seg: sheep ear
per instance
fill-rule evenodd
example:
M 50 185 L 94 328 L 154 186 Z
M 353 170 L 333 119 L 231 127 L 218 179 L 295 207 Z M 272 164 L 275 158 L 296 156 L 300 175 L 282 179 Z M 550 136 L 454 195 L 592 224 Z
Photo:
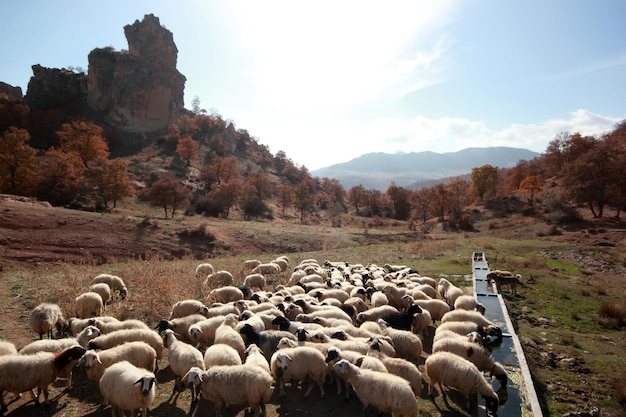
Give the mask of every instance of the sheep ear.
M 292 359 L 289 355 L 285 355 L 286 358 L 290 361 L 292 361 Z
M 143 379 L 143 378 L 144 377 L 140 378 L 132 385 L 135 385 L 141 383 L 142 383 Z

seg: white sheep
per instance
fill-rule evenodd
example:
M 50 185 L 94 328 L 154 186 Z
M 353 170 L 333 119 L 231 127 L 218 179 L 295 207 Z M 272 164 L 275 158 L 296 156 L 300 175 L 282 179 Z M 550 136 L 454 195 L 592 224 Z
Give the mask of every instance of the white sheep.
M 496 326 L 495 324 L 483 316 L 480 312 L 476 311 L 464 310 L 453 310 L 445 314 L 441 320 L 441 323 L 454 322 L 472 322 L 480 326 L 485 327 L 492 326 Z
M 418 415 L 418 403 L 408 381 L 396 375 L 361 369 L 344 359 L 342 359 L 333 365 L 332 369 L 349 382 L 363 405 L 364 413 L 368 406 L 373 406 L 380 412 L 393 413 L 394 417 L 414 417 Z
M 356 320 L 356 324 L 359 326 L 366 321 L 377 321 L 381 316 L 389 314 L 398 313 L 398 309 L 390 305 L 382 305 L 377 307 L 373 307 L 366 311 L 358 314 Z
M 202 263 L 197 266 L 195 270 L 195 274 L 196 278 L 203 276 L 205 277 L 209 275 L 214 273 L 214 267 L 209 263 Z
M 386 295 L 379 291 L 375 291 L 370 294 L 370 304 L 373 308 L 374 307 L 384 306 L 389 304 L 389 300 Z
M 436 298 L 431 300 L 415 300 L 414 303 L 420 306 L 424 310 L 428 310 L 430 314 L 433 321 L 439 320 L 440 321 L 444 315 L 450 311 L 451 307 L 445 302 Z
M 168 359 L 169 365 L 176 378 L 173 390 L 169 400 L 170 402 L 173 398 L 177 399 L 180 393 L 179 384 L 188 371 L 194 366 L 204 370 L 204 359 L 203 355 L 198 349 L 191 345 L 178 340 L 171 328 L 164 331 L 164 344 L 168 351 Z M 192 388 L 192 403 L 197 402 L 197 393 L 196 389 Z
M 58 353 L 68 348 L 76 346 L 81 346 L 78 337 L 76 338 L 48 339 L 38 340 L 30 343 L 20 349 L 18 354 L 23 355 L 31 355 L 40 352 Z M 73 367 L 68 366 L 65 373 L 67 375 L 66 386 L 70 390 L 72 386 Z M 87 340 L 86 334 L 90 332 L 90 330 L 84 330 L 79 334 L 80 340 Z
M 142 416 L 147 417 L 147 412 L 154 399 L 156 390 L 155 389 L 156 379 L 154 374 L 146 369 L 136 367 L 127 361 L 122 361 L 114 364 L 107 368 L 99 382 L 99 388 L 105 402 L 111 405 L 113 417 L 119 414 L 124 415 L 124 410 L 130 410 L 132 416 L 136 415 L 136 410 L 141 410 Z
M 156 366 L 156 352 L 151 346 L 144 342 L 138 341 L 133 341 L 97 352 L 89 349 L 79 361 L 79 365 L 84 365 L 88 379 L 95 381 L 99 381 L 104 373 L 105 369 L 118 362 L 127 361 L 140 368 L 146 369 L 150 371 L 154 371 Z
M 252 408 L 255 416 L 265 415 L 265 404 L 270 401 L 273 392 L 272 383 L 272 376 L 265 372 L 260 372 L 256 367 L 243 365 L 217 366 L 203 371 L 198 368 L 192 368 L 183 379 L 183 380 L 201 389 L 202 397 L 214 403 L 216 415 L 221 417 L 223 408 L 233 405 L 243 404 Z
M 93 321 L 91 320 L 97 319 L 103 322 L 109 322 L 120 321 L 114 317 L 108 316 L 99 316 L 97 317 L 93 317 L 81 319 L 73 317 L 68 320 L 70 329 L 73 336 L 75 336 L 81 332 L 85 328 L 90 325 Z
M 202 314 L 192 314 L 192 315 L 175 318 L 171 320 L 162 320 L 157 324 L 156 328 L 159 332 L 163 332 L 167 329 L 173 330 L 180 339 L 186 342 L 191 342 L 188 335 L 188 329 L 196 323 L 206 319 L 206 316 Z
M 315 381 L 318 385 L 323 399 L 324 395 L 324 382 L 328 371 L 325 361 L 325 356 L 318 350 L 312 347 L 304 346 L 297 346 L 297 347 L 282 349 L 275 352 L 270 359 L 270 366 L 271 372 L 279 385 L 279 396 L 285 395 L 284 390 L 285 383 L 294 380 L 300 381 L 306 378 L 310 380 L 309 386 L 304 395 L 306 398 L 311 392 Z
M 12 342 L 1 340 L 0 341 L 0 356 L 8 355 L 17 354 L 17 350 L 15 346 Z
M 8 410 L 3 397 L 5 391 L 17 394 L 37 388 L 38 389 L 35 401 L 39 405 L 39 395 L 43 392 L 46 406 L 49 406 L 49 385 L 56 380 L 60 372 L 74 365 L 77 360 L 85 353 L 85 349 L 79 346 L 73 346 L 56 353 L 42 352 L 30 355 L 8 355 L 0 356 L 0 412 L 4 413 Z
M 194 314 L 201 314 L 201 312 L 208 308 L 201 301 L 193 299 L 185 299 L 187 300 L 178 301 L 173 305 L 170 313 L 169 320 Z
M 127 297 L 128 291 L 126 286 L 123 280 L 119 276 L 108 274 L 99 274 L 91 280 L 90 285 L 98 283 L 104 283 L 108 284 L 110 288 L 113 293 L 117 293 L 121 299 L 125 299 Z
M 377 323 L 383 328 L 383 334 L 391 339 L 392 344 L 396 352 L 396 356 L 416 363 L 418 362 L 423 350 L 423 345 L 419 336 L 409 331 L 397 329 L 389 326 L 380 318 Z
M 474 297 L 469 295 L 464 295 L 457 298 L 454 304 L 454 310 L 464 310 L 477 311 L 484 315 L 485 311 L 485 306 L 481 303 Z
M 271 262 L 269 263 L 263 263 L 256 266 L 251 272 L 252 274 L 257 273 L 267 276 L 280 275 L 282 271 L 280 266 L 275 263 Z
M 257 266 L 261 264 L 261 261 L 257 259 L 250 259 L 244 261 L 244 270 L 249 271 L 253 269 Z
M 101 282 L 103 283 L 97 283 L 90 285 L 88 291 L 98 293 L 102 297 L 103 303 L 106 309 L 106 304 L 113 298 L 113 294 L 111 289 L 107 283 Z
M 75 300 L 75 312 L 77 317 L 81 318 L 87 318 L 102 315 L 104 311 L 104 307 L 102 297 L 98 293 L 92 292 L 87 292 L 79 295 Z
M 266 280 L 264 276 L 262 274 L 258 273 L 254 273 L 246 276 L 244 279 L 243 285 L 247 286 L 251 288 L 259 288 L 263 291 L 266 285 Z
M 230 314 L 225 316 L 222 324 L 216 328 L 214 342 L 215 344 L 222 343 L 230 346 L 238 352 L 242 360 L 245 358 L 244 353 L 246 346 L 241 334 L 234 328 L 238 322 L 237 316 L 233 314 Z
M 456 286 L 446 279 L 441 277 L 438 284 L 438 292 L 450 307 L 453 308 L 455 302 L 458 297 L 464 295 L 464 293 L 462 289 Z
M 216 288 L 211 291 L 207 297 L 206 300 L 207 305 L 210 305 L 214 303 L 224 303 L 233 302 L 239 300 L 243 300 L 244 296 L 243 292 L 239 288 L 232 286 L 224 286 L 226 287 Z
M 213 344 L 206 349 L 203 359 L 204 363 L 204 368 L 208 369 L 215 366 L 240 365 L 242 364 L 242 360 L 238 352 L 230 346 L 225 344 L 220 343 L 218 344 Z
M 234 280 L 233 274 L 228 271 L 224 270 L 220 270 L 215 272 L 208 275 L 207 276 L 203 283 L 203 286 L 211 287 L 222 286 L 231 286 Z
M 29 319 L 29 323 L 33 331 L 38 334 L 40 339 L 42 339 L 44 334 L 46 334 L 50 340 L 53 334 L 53 330 L 56 328 L 59 334 L 63 334 L 67 326 L 67 322 L 64 317 L 60 307 L 56 304 L 52 303 L 41 303 L 32 310 Z
M 253 366 L 257 366 L 265 371 L 269 374 L 271 373 L 269 362 L 260 348 L 256 344 L 252 343 L 246 348 L 245 353 L 245 365 Z
M 436 343 L 434 342 L 432 346 L 432 353 L 443 351 L 453 353 L 466 359 L 473 363 L 481 372 L 489 372 L 491 377 L 496 377 L 502 386 L 506 387 L 507 381 L 507 374 L 505 369 L 500 363 L 496 362 L 490 351 L 483 346 L 465 339 L 448 337 L 449 338 L 438 339 Z
M 224 316 L 217 316 L 209 318 L 193 323 L 188 329 L 188 334 L 189 340 L 197 346 L 204 347 L 209 347 L 214 343 L 215 335 L 215 330 L 224 322 Z
M 426 359 L 424 369 L 430 381 L 429 386 L 429 393 L 432 397 L 434 385 L 438 385 L 442 395 L 446 395 L 443 389 L 443 385 L 454 388 L 465 395 L 468 405 L 468 409 L 471 414 L 469 395 L 474 394 L 481 394 L 485 400 L 485 405 L 487 412 L 496 415 L 499 402 L 497 395 L 478 369 L 473 363 L 455 354 L 448 352 L 438 352 L 431 355 Z
M 131 319 L 119 321 L 101 321 L 100 319 L 94 318 L 89 321 L 89 324 L 96 327 L 100 330 L 102 334 L 110 333 L 117 330 L 128 329 L 142 329 L 149 330 L 149 328 L 143 321 L 135 319 Z
M 164 347 L 162 338 L 158 333 L 152 330 L 138 329 L 122 329 L 106 334 L 101 335 L 89 341 L 88 346 L 89 349 L 108 349 L 121 344 L 132 341 L 142 341 L 148 344 L 156 350 L 157 360 L 161 359 Z

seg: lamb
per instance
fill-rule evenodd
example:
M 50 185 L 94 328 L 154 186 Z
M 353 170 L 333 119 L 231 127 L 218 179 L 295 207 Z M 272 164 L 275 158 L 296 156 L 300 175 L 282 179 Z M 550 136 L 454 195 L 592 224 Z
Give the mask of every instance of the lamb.
M 100 274 L 95 277 L 91 280 L 90 285 L 98 283 L 104 283 L 108 284 L 110 288 L 113 293 L 117 293 L 122 300 L 126 298 L 128 293 L 127 287 L 122 279 L 118 276 L 107 274 Z
M 266 280 L 264 276 L 262 274 L 258 273 L 252 273 L 254 274 L 247 275 L 244 280 L 243 285 L 247 286 L 251 288 L 259 288 L 263 291 L 266 285 Z
M 265 415 L 265 404 L 270 401 L 273 392 L 272 383 L 272 376 L 265 372 L 260 372 L 256 367 L 244 365 L 237 365 L 233 366 L 217 366 L 203 371 L 198 368 L 191 368 L 183 380 L 201 389 L 202 397 L 214 403 L 216 415 L 222 417 L 222 408 L 237 404 L 244 404 L 252 408 L 255 416 Z
M 507 380 L 507 373 L 503 366 L 494 359 L 489 350 L 478 344 L 458 338 L 443 338 L 433 343 L 432 352 L 435 353 L 441 351 L 451 352 L 468 360 L 474 364 L 481 372 L 489 372 L 491 377 L 496 377 L 502 386 L 506 388 Z
M 478 369 L 473 363 L 459 356 L 449 352 L 437 352 L 429 356 L 425 362 L 425 373 L 428 377 L 430 381 L 429 388 L 429 394 L 433 396 L 433 387 L 437 384 L 442 395 L 446 395 L 443 389 L 443 385 L 456 389 L 466 396 L 468 407 L 471 414 L 469 398 L 469 394 L 481 394 L 485 400 L 485 404 L 488 414 L 496 416 L 499 403 L 497 395 Z
M 457 298 L 454 304 L 454 310 L 464 310 L 477 311 L 484 315 L 485 311 L 485 306 L 479 302 L 474 296 L 464 295 Z
M 373 406 L 380 412 L 392 413 L 396 417 L 413 417 L 418 415 L 418 403 L 408 381 L 396 375 L 361 369 L 344 359 L 342 359 L 333 365 L 332 369 L 339 374 L 351 384 L 357 396 L 363 405 L 364 413 L 369 406 Z
M 207 277 L 209 275 L 214 273 L 214 267 L 209 263 L 201 263 L 196 267 L 195 272 L 196 279 L 197 278 L 201 276 Z
M 75 304 L 76 316 L 80 318 L 86 318 L 103 315 L 104 307 L 102 297 L 98 293 L 92 292 L 87 292 L 79 295 L 75 300 Z
M 216 272 L 208 275 L 207 276 L 203 283 L 203 286 L 215 287 L 228 286 L 232 285 L 234 279 L 233 275 L 228 271 L 224 270 L 220 270 Z
M 454 310 L 447 313 L 442 317 L 441 323 L 452 322 L 458 322 L 469 321 L 475 323 L 480 326 L 485 327 L 491 326 L 495 326 L 495 324 L 484 317 L 480 312 L 476 311 L 465 310 L 461 309 L 462 310 Z
M 95 283 L 95 284 L 89 286 L 89 292 L 94 292 L 98 293 L 101 297 L 104 305 L 106 309 L 106 306 L 107 302 L 108 302 L 112 299 L 113 295 L 111 289 L 108 284 L 104 283 Z
M 17 350 L 14 344 L 11 342 L 0 340 L 0 356 L 8 355 L 17 354 Z
M 188 327 L 188 334 L 189 340 L 197 346 L 206 347 L 210 346 L 214 343 L 215 335 L 215 330 L 224 322 L 224 316 L 216 316 L 203 320 L 199 321 Z
M 145 342 L 155 349 L 157 360 L 161 359 L 164 347 L 163 342 L 159 334 L 152 330 L 138 329 L 122 329 L 106 334 L 97 337 L 88 342 L 88 349 L 108 349 L 121 344 L 132 341 L 141 341 Z
M 32 310 L 29 319 L 29 323 L 33 331 L 39 335 L 40 341 L 45 333 L 50 340 L 53 335 L 53 329 L 57 329 L 58 333 L 61 334 L 67 329 L 67 322 L 64 317 L 60 307 L 56 304 L 50 303 L 41 303 Z
M 313 381 L 318 384 L 323 399 L 324 395 L 324 383 L 327 373 L 327 368 L 324 355 L 318 350 L 314 348 L 306 346 L 297 346 L 297 347 L 282 349 L 275 352 L 270 359 L 270 366 L 271 372 L 279 385 L 279 396 L 285 395 L 284 390 L 285 383 L 292 380 L 302 380 L 308 377 L 310 380 L 309 386 L 304 395 L 306 397 L 310 394 L 313 388 Z
M 244 364 L 251 366 L 256 366 L 265 371 L 270 375 L 271 373 L 269 362 L 260 348 L 256 344 L 252 343 L 246 348 L 245 352 L 246 358 Z
M 105 402 L 111 405 L 113 417 L 118 414 L 125 415 L 124 410 L 131 410 L 131 415 L 136 415 L 136 410 L 141 410 L 142 417 L 147 417 L 147 412 L 155 396 L 155 391 L 156 378 L 154 374 L 146 369 L 139 368 L 127 361 L 122 361 L 114 364 L 107 368 L 99 382 L 99 388 Z
M 99 381 L 108 367 L 115 363 L 123 361 L 127 361 L 140 368 L 143 368 L 153 372 L 156 367 L 156 351 L 149 345 L 144 342 L 138 341 L 133 341 L 97 352 L 89 349 L 79 361 L 78 365 L 84 365 L 88 379 L 94 381 Z
M 203 370 L 205 365 L 203 354 L 193 346 L 177 340 L 175 334 L 170 328 L 164 331 L 164 344 L 168 351 L 168 357 L 169 365 L 176 378 L 173 391 L 169 399 L 170 402 L 173 398 L 177 399 L 180 392 L 178 386 L 182 379 L 192 367 L 197 367 Z M 192 405 L 197 401 L 197 392 L 195 388 L 192 388 Z
M 8 410 L 3 397 L 5 391 L 12 392 L 16 394 L 38 388 L 34 401 L 39 405 L 39 397 L 43 390 L 45 405 L 49 407 L 49 385 L 56 380 L 60 372 L 69 368 L 85 353 L 85 349 L 79 346 L 73 346 L 56 353 L 42 352 L 31 355 L 10 355 L 0 356 L 0 412 L 4 413 Z
M 204 368 L 208 369 L 215 366 L 238 365 L 242 365 L 242 360 L 238 352 L 233 347 L 220 343 L 218 344 L 213 344 L 207 348 L 204 354 Z
M 173 305 L 170 313 L 169 320 L 194 314 L 202 314 L 200 313 L 209 309 L 200 301 L 193 299 L 188 299 L 186 300 L 178 301 Z
M 244 295 L 242 291 L 238 288 L 233 286 L 224 286 L 226 287 L 217 288 L 213 289 L 209 294 L 206 299 L 207 306 L 215 303 L 226 303 L 244 299 Z
M 215 329 L 215 337 L 214 344 L 222 343 L 230 346 L 237 351 L 242 359 L 244 359 L 245 343 L 240 333 L 235 328 L 238 321 L 237 316 L 233 314 L 225 316 L 223 323 Z
M 263 263 L 256 266 L 251 272 L 253 274 L 258 273 L 264 275 L 280 275 L 282 271 L 280 266 L 275 263 L 271 262 L 269 263 Z

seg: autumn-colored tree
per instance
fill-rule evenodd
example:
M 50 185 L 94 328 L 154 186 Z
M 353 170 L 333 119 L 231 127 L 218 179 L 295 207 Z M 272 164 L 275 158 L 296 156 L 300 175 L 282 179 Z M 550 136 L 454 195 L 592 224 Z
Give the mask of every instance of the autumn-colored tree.
M 32 194 L 36 179 L 36 150 L 26 143 L 31 139 L 28 131 L 14 127 L 10 127 L 5 131 L 0 139 L 0 191 L 15 194 L 29 195 Z
M 299 183 L 303 181 L 306 177 L 302 171 L 296 167 L 292 161 L 286 160 L 284 163 L 284 168 L 280 171 L 280 175 L 286 179 L 290 185 L 294 185 Z
M 361 184 L 353 186 L 349 189 L 348 194 L 348 200 L 354 208 L 357 215 L 361 214 L 360 213 L 360 208 L 364 202 L 365 196 L 365 189 Z
M 459 177 L 452 179 L 446 186 L 449 198 L 450 208 L 453 217 L 456 221 L 461 218 L 463 209 L 469 202 L 469 196 L 470 184 L 465 180 Z
M 195 118 L 185 115 L 183 115 L 178 119 L 177 123 L 181 136 L 192 136 L 199 131 Z
M 268 176 L 261 172 L 255 172 L 247 178 L 243 186 L 243 192 L 241 193 L 240 206 L 246 218 L 256 217 L 264 215 L 268 215 L 270 211 L 265 202 L 273 195 L 273 188 Z
M 175 150 L 176 146 L 183 135 L 180 129 L 177 125 L 169 125 L 166 134 L 162 138 L 163 143 L 168 150 Z
M 208 143 L 209 148 L 219 157 L 224 157 L 231 153 L 231 147 L 228 141 L 227 142 L 221 134 L 214 134 L 211 138 Z
M 534 202 L 534 197 L 539 193 L 540 193 L 543 188 L 543 183 L 542 178 L 536 175 L 532 175 L 527 177 L 520 183 L 519 190 L 523 193 L 529 196 L 529 204 L 532 209 Z
M 300 219 L 301 223 L 304 223 L 304 214 L 309 211 L 312 207 L 314 202 L 315 192 L 315 185 L 313 181 L 308 178 L 297 185 L 293 189 L 292 200 L 295 207 L 300 213 Z
M 471 189 L 479 198 L 482 201 L 487 193 L 495 194 L 495 189 L 498 177 L 498 169 L 488 164 L 482 166 L 477 168 L 473 168 L 471 174 Z
M 392 183 L 387 189 L 386 194 L 390 199 L 392 203 L 393 209 L 393 218 L 399 220 L 407 220 L 410 216 L 411 211 L 410 198 L 410 192 L 403 187 L 399 186 L 392 182 Z
M 178 145 L 177 143 L 176 151 L 181 158 L 185 161 L 186 166 L 190 166 L 192 159 L 196 159 L 198 156 L 199 144 L 192 137 L 188 135 L 179 140 Z
M 191 191 L 175 179 L 170 177 L 157 180 L 146 192 L 146 196 L 150 205 L 154 207 L 162 207 L 164 210 L 166 220 L 168 217 L 168 210 L 171 211 L 171 218 L 175 216 L 176 210 L 186 206 L 191 196 Z
M 123 160 L 118 158 L 113 160 L 104 160 L 96 166 L 91 168 L 93 185 L 101 199 L 105 208 L 107 209 L 110 201 L 115 209 L 117 205 L 117 201 L 135 195 L 135 191 L 128 176 L 127 167 L 127 163 Z
M 230 213 L 230 209 L 236 204 L 242 189 L 243 185 L 240 179 L 231 179 L 213 187 L 206 195 L 204 201 L 205 209 L 205 213 L 210 216 L 228 218 Z
M 39 174 L 38 191 L 37 195 L 39 199 L 48 201 L 54 205 L 66 205 L 71 203 L 80 191 L 80 187 L 86 168 L 82 159 L 77 152 L 65 152 L 59 149 L 53 148 L 46 152 L 40 162 Z
M 221 183 L 240 178 L 240 171 L 236 157 L 225 157 L 227 158 L 218 157 L 213 159 L 212 163 L 209 165 L 205 165 L 201 170 L 200 179 L 206 183 L 205 188 L 210 189 L 213 183 L 214 184 L 220 185 Z
M 326 209 L 332 206 L 336 208 L 342 207 L 345 210 L 346 191 L 338 180 L 325 177 L 319 180 L 317 196 L 317 206 L 321 209 Z
M 422 223 L 426 223 L 429 217 L 430 213 L 432 195 L 429 188 L 423 188 L 411 194 L 411 202 L 414 209 L 416 218 L 421 219 Z
M 76 121 L 71 123 L 66 123 L 62 125 L 61 130 L 56 132 L 59 138 L 61 151 L 66 152 L 75 152 L 81 159 L 86 168 L 89 162 L 101 159 L 106 159 L 109 155 L 108 146 L 104 138 L 103 131 L 99 126 L 91 122 Z
M 281 209 L 282 214 L 284 217 L 286 208 L 290 206 L 291 202 L 291 197 L 293 192 L 293 188 L 287 184 L 283 184 L 278 187 L 278 197 L 279 205 Z
M 444 221 L 446 212 L 449 207 L 450 201 L 450 196 L 448 188 L 444 184 L 440 183 L 430 188 L 431 204 L 433 208 L 433 211 L 439 215 L 440 221 Z

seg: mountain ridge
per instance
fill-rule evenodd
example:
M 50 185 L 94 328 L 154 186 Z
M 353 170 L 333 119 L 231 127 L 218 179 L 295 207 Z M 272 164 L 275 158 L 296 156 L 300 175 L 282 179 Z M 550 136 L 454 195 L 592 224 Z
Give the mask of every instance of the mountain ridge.
M 533 159 L 541 154 L 524 148 L 506 147 L 472 147 L 454 152 L 438 153 L 431 151 L 400 153 L 391 154 L 382 152 L 367 153 L 346 162 L 318 169 L 311 172 L 313 176 L 321 178 L 325 177 L 338 179 L 346 190 L 359 184 L 368 189 L 377 189 L 383 191 L 392 183 L 407 188 L 418 188 L 426 181 L 438 180 L 470 174 L 472 169 L 487 164 L 503 168 L 508 168 L 516 165 L 519 161 Z

